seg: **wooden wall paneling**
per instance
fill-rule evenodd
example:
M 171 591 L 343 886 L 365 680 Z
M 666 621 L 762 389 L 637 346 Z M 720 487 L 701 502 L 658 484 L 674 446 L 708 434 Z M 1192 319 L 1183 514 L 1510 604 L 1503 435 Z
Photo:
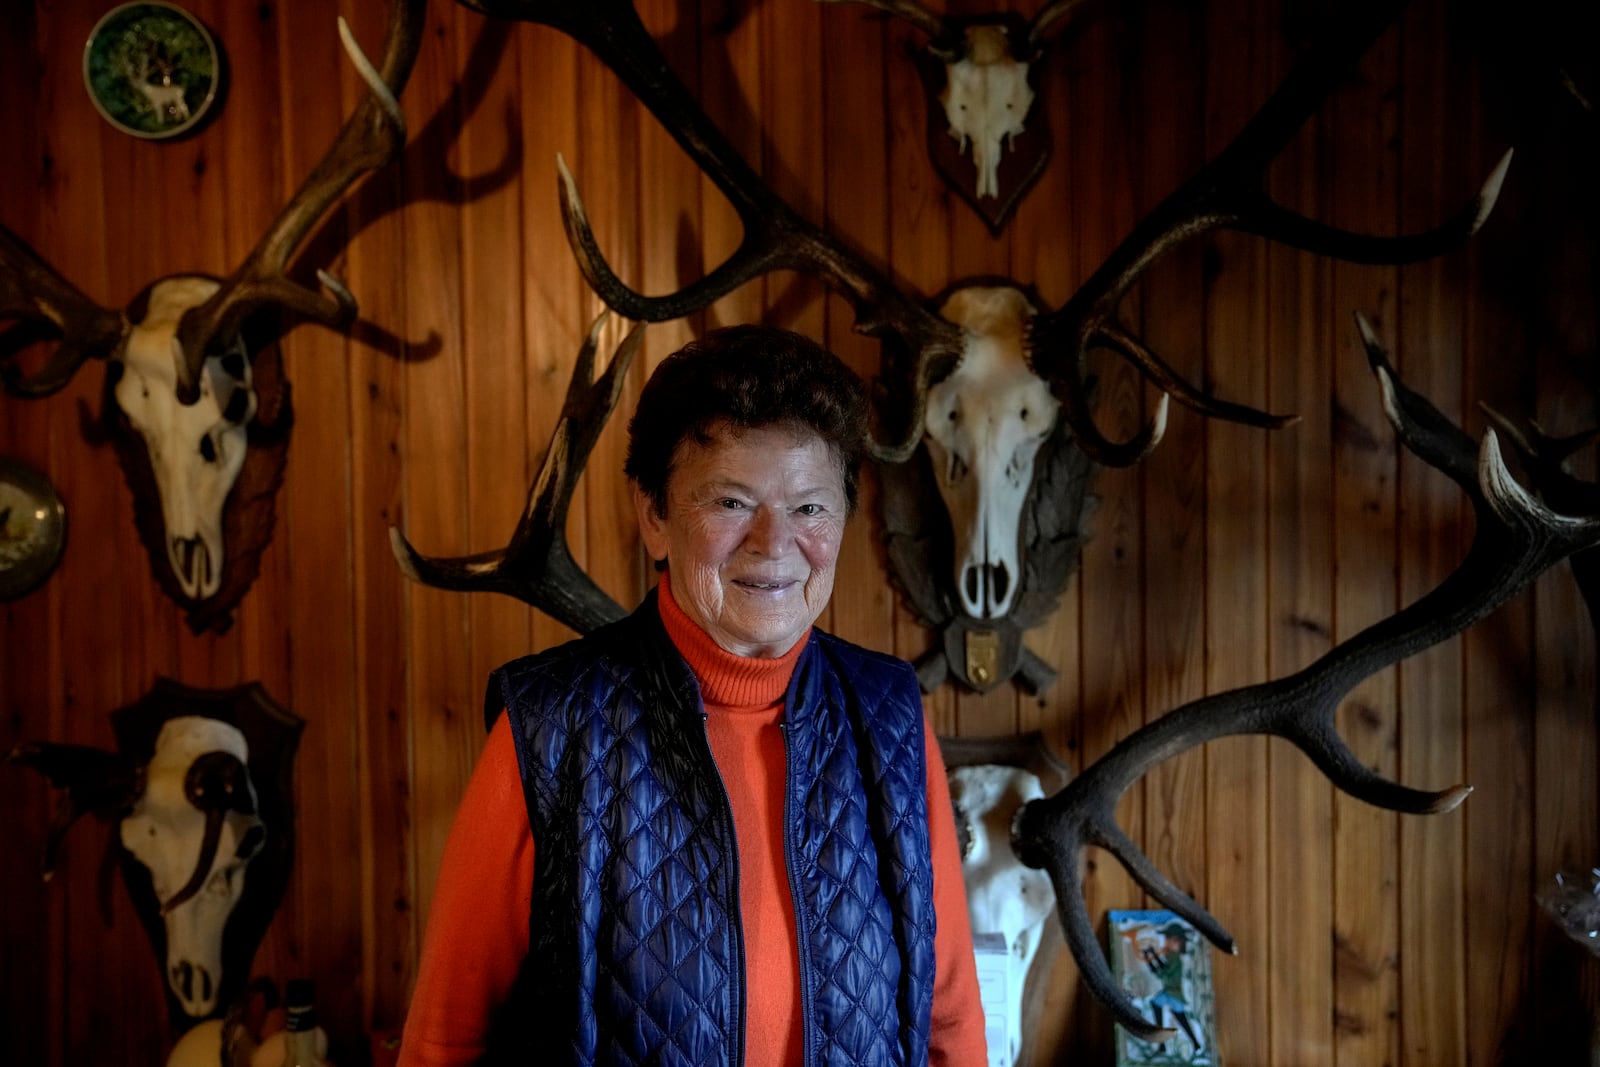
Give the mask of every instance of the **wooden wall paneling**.
M 69 671 L 62 719 L 51 739 L 114 748 L 108 714 L 146 690 L 155 671 L 141 653 L 139 602 L 159 593 L 133 523 L 131 498 L 112 449 L 91 442 L 79 423 L 79 400 L 99 414 L 104 367 L 84 367 L 68 388 L 42 403 L 65 432 L 59 488 L 71 511 L 67 562 L 75 569 L 62 572 L 62 592 L 75 642 L 99 668 Z M 57 150 L 56 179 L 39 201 L 51 234 L 39 250 L 84 292 L 107 307 L 120 308 L 145 284 L 164 272 L 148 235 L 132 236 L 129 228 L 154 177 L 135 166 L 139 147 L 99 118 L 83 92 L 78 64 L 57 62 L 62 53 L 77 59 L 97 16 L 85 11 L 60 11 L 50 18 L 42 46 L 54 109 L 47 104 L 41 126 Z M 112 927 L 102 920 L 95 883 L 108 836 L 104 829 L 78 829 L 55 879 L 65 913 L 64 943 L 51 947 L 63 954 L 62 984 L 51 991 L 52 1001 L 64 1002 L 55 1052 L 64 1065 L 91 1061 L 109 1034 L 120 1048 L 164 1047 L 167 1021 L 160 968 L 120 884 L 112 887 Z
M 1533 914 L 1531 909 L 1533 729 L 1528 713 L 1532 687 L 1525 665 L 1531 662 L 1534 636 L 1531 598 L 1524 594 L 1463 634 L 1465 780 L 1476 788 L 1464 806 L 1466 942 L 1468 946 L 1466 1052 L 1470 1063 L 1499 1063 L 1523 1049 L 1527 1005 L 1521 993 L 1527 983 Z M 1524 172 L 1517 161 L 1493 217 L 1466 249 L 1470 283 L 1467 293 L 1463 411 L 1474 412 L 1481 398 L 1531 411 L 1531 400 L 1521 379 L 1530 349 L 1522 316 L 1524 253 L 1530 206 L 1540 194 L 1536 166 Z M 1507 146 L 1524 147 L 1517 121 L 1490 70 L 1479 65 L 1466 174 L 1483 175 Z
M 529 478 L 540 462 L 560 414 L 561 401 L 596 306 L 569 251 L 559 209 L 555 160 L 559 152 L 574 169 L 605 148 L 578 127 L 578 65 L 581 48 L 569 38 L 544 27 L 519 26 L 515 32 L 520 59 L 519 128 L 522 146 L 521 220 L 524 260 L 521 270 L 525 344 L 525 443 Z M 550 647 L 572 638 L 573 631 L 540 610 L 533 613 L 527 652 Z M 569 541 L 579 548 L 586 516 L 575 506 L 568 520 Z M 502 490 L 525 503 L 528 482 L 518 486 Z
M 532 471 L 527 438 L 527 347 L 521 303 L 522 275 L 528 268 L 520 223 L 525 184 L 515 180 L 464 194 L 459 210 L 461 232 L 463 385 L 466 407 L 464 462 L 457 474 L 465 483 L 468 551 L 486 551 L 505 544 L 520 519 Z M 454 164 L 461 175 L 487 175 L 513 151 L 515 137 L 504 118 L 517 110 L 522 98 L 518 51 L 502 46 L 489 67 L 478 67 L 487 39 L 503 39 L 516 29 L 455 5 L 455 88 L 481 79 L 489 82 L 483 98 L 464 111 Z M 530 609 L 518 600 L 498 594 L 466 595 L 469 648 L 461 667 L 465 694 L 480 696 L 490 671 L 529 650 Z M 549 174 L 545 167 L 523 166 L 528 179 Z M 485 734 L 480 719 L 467 737 L 480 743 Z
M 1203 820 L 1186 819 L 1189 833 L 1204 835 L 1206 851 L 1206 894 L 1215 913 L 1228 915 L 1247 956 L 1243 966 L 1221 966 L 1216 972 L 1217 1016 L 1225 1056 L 1237 1062 L 1266 1062 L 1269 1055 L 1269 969 L 1253 950 L 1261 942 L 1259 917 L 1270 914 L 1268 872 L 1273 843 L 1268 836 L 1267 740 L 1259 737 L 1233 737 L 1205 747 Z M 1267 431 L 1211 419 L 1205 425 L 1204 556 L 1205 690 L 1215 692 L 1260 682 L 1268 675 L 1269 543 L 1267 539 Z M 1266 408 L 1269 392 L 1268 326 L 1272 313 L 1266 243 L 1247 235 L 1223 234 L 1208 245 L 1220 268 L 1209 280 L 1204 308 L 1205 380 L 1215 394 L 1258 409 Z M 1277 87 L 1273 48 L 1275 6 L 1266 2 L 1208 14 L 1206 29 L 1206 152 L 1217 156 Z M 1158 600 L 1146 608 L 1153 616 L 1165 613 Z
M 912 51 L 923 43 L 922 35 L 900 20 L 890 20 L 885 27 L 886 48 L 883 60 L 886 94 L 889 255 L 892 277 L 910 293 L 927 299 L 944 288 L 953 275 L 949 218 L 955 203 L 931 165 L 926 145 L 926 108 L 921 81 L 912 59 Z M 913 663 L 943 639 L 922 624 L 897 594 L 895 611 L 894 652 Z M 954 682 L 924 696 L 924 707 L 937 734 L 956 734 Z M 850 12 L 848 7 L 831 14 L 835 19 Z M 920 451 L 909 462 L 927 462 Z
M 757 6 L 751 19 L 759 26 L 761 54 L 760 124 L 763 155 L 762 167 L 767 185 L 806 218 L 821 226 L 826 221 L 825 82 L 822 20 L 838 15 L 819 4 L 765 4 Z M 765 283 L 767 320 L 818 339 L 824 335 L 826 286 L 812 275 L 784 272 L 768 276 Z M 840 233 L 839 238 L 856 248 L 855 237 Z
M 66 916 L 60 882 L 45 883 L 38 875 L 55 800 L 40 775 L 18 769 L 0 770 L 0 810 L 6 811 L 9 831 L 0 847 L 0 867 L 11 873 L 0 882 L 0 959 L 29 961 L 29 967 L 9 966 L 0 971 L 0 1018 L 14 1039 L 13 1052 L 21 1061 L 52 1067 L 59 1065 L 59 1042 L 67 964 L 64 957 Z M 47 42 L 48 15 L 30 8 L 18 14 L 17 32 L 0 35 L 0 65 L 25 73 L 0 115 L 0 140 L 13 147 L 15 166 L 0 168 L 0 219 L 44 256 L 49 254 L 42 212 L 31 210 L 54 186 L 58 151 L 38 115 L 53 113 L 59 104 L 46 77 L 51 67 L 38 49 Z M 60 671 L 64 623 L 63 563 L 43 587 L 0 607 L 0 669 L 8 683 L 0 697 L 0 751 L 8 751 L 16 743 L 62 735 L 64 674 Z M 46 472 L 60 486 L 64 454 L 72 445 L 48 406 L 65 402 L 60 396 L 51 401 L 0 400 L 0 456 L 19 458 Z M 92 538 L 77 537 L 73 545 L 80 556 L 93 552 Z M 35 359 L 47 353 L 41 344 L 28 354 Z
M 1074 253 L 1073 169 L 1068 161 L 1079 151 L 1072 139 L 1069 87 L 1078 83 L 1069 75 L 1076 61 L 1078 35 L 1070 30 L 1056 37 L 1046 53 L 1036 89 L 1041 114 L 1034 121 L 1046 122 L 1052 142 L 1051 159 L 1038 182 L 1020 203 L 1009 225 L 1012 279 L 1034 287 L 1046 308 L 1059 307 L 1087 272 Z M 1018 731 L 1039 731 L 1054 754 L 1070 765 L 1076 765 L 1082 721 L 1081 681 L 1081 584 L 1075 566 L 1054 612 L 1044 624 L 1026 633 L 1024 642 L 1058 673 L 1055 683 L 1034 697 L 1018 694 Z M 1079 1003 L 1077 961 L 1061 946 L 1048 973 L 1034 975 L 1032 980 L 1049 982 L 1036 1027 L 1026 1038 L 1025 1063 L 1056 1064 L 1068 1058 L 1083 1011 L 1096 1011 Z M 1057 919 L 1047 921 L 1043 952 L 1063 943 Z M 1092 513 L 1083 528 L 1091 537 L 1099 522 Z M 1091 482 L 1090 493 L 1098 493 L 1098 480 Z
M 1140 483 L 1143 473 L 1136 467 L 1103 471 L 1096 480 L 1098 500 L 1092 535 L 1082 553 L 1080 579 L 1084 625 L 1082 633 L 1082 764 L 1092 763 L 1145 721 L 1145 664 L 1141 614 L 1145 593 Z M 1087 24 L 1073 50 L 1076 89 L 1069 96 L 1074 233 L 1079 278 L 1086 278 L 1131 229 L 1137 218 L 1131 183 L 1137 157 L 1126 134 L 1128 88 L 1124 83 L 1118 53 L 1129 27 L 1118 19 L 1102 17 Z M 1141 377 L 1123 361 L 1103 353 L 1091 365 L 1099 380 L 1094 411 L 1100 431 L 1116 441 L 1128 438 L 1142 425 L 1153 398 L 1145 396 Z M 1142 906 L 1141 890 L 1108 853 L 1091 851 L 1086 862 L 1085 895 L 1091 920 L 1100 928 L 1106 909 Z M 1093 1007 L 1083 1015 L 1078 1047 L 1108 1056 L 1113 1032 L 1109 1016 Z M 1144 783 L 1133 786 L 1117 807 L 1117 821 L 1139 842 L 1144 818 Z
M 673 292 L 698 279 L 715 264 L 705 254 L 701 171 L 653 115 L 640 111 L 638 153 L 640 174 L 651 177 L 639 185 L 638 200 L 642 231 L 639 268 L 643 291 L 653 294 Z M 694 93 L 700 81 L 700 48 L 697 5 L 681 5 L 672 0 L 649 0 L 640 10 L 672 68 Z M 643 346 L 631 372 L 630 382 L 613 418 L 621 441 L 643 383 L 660 362 L 699 334 L 703 313 L 649 326 Z M 637 524 L 631 507 L 621 516 L 621 528 L 629 537 L 627 557 L 633 565 L 631 595 L 624 605 L 631 607 L 655 584 L 657 573 L 637 537 Z
M 639 130 L 651 117 L 632 92 L 593 55 L 581 50 L 577 91 L 579 138 L 588 165 L 575 173 L 597 237 L 615 273 L 631 285 L 639 285 L 641 248 L 660 240 L 671 240 L 668 221 L 640 217 Z M 584 530 L 574 545 L 575 557 L 612 596 L 631 608 L 635 599 L 637 535 L 631 496 L 621 475 L 626 447 L 626 423 L 638 396 L 630 388 L 619 402 L 623 417 L 611 419 L 592 452 L 574 509 L 583 516 Z M 608 325 L 599 358 L 606 358 L 625 334 L 624 324 L 614 321 Z M 583 325 L 601 309 L 597 299 L 586 298 Z
M 727 137 L 729 142 L 758 175 L 764 175 L 764 138 L 760 124 L 763 111 L 761 71 L 762 52 L 760 20 L 752 17 L 752 6 L 740 0 L 702 0 L 699 6 L 700 48 L 699 86 L 701 106 Z M 725 261 L 742 240 L 743 230 L 734 208 L 704 173 L 700 178 L 703 271 Z M 744 285 L 715 302 L 705 315 L 705 328 L 763 320 L 765 282 Z
M 353 627 L 354 699 L 349 711 L 355 720 L 358 774 L 350 800 L 360 813 L 361 1025 L 368 1031 L 392 1031 L 402 1024 L 419 946 L 412 792 L 412 718 L 408 701 L 405 655 L 411 588 L 399 571 L 390 546 L 389 527 L 403 527 L 401 450 L 404 381 L 412 354 L 426 351 L 427 332 L 407 330 L 405 273 L 394 266 L 407 263 L 402 206 L 406 170 L 437 164 L 419 149 L 433 148 L 436 108 L 404 92 L 400 100 L 408 123 L 408 147 L 394 163 L 366 178 L 344 208 L 350 238 L 343 256 L 349 285 L 371 330 L 356 329 L 346 350 L 344 397 L 349 411 L 352 586 L 349 610 Z M 375 51 L 384 34 L 381 5 L 366 4 L 354 31 Z
M 295 802 L 298 814 L 295 865 L 276 922 L 289 942 L 280 980 L 301 974 L 316 976 L 319 1015 L 341 1051 L 355 1042 L 361 1017 L 362 917 L 360 868 L 351 861 L 360 854 L 359 807 L 350 792 L 357 766 L 354 633 L 350 610 L 353 587 L 350 536 L 352 517 L 349 480 L 351 426 L 348 397 L 347 340 L 340 334 L 301 323 L 284 341 L 285 373 L 294 390 L 296 418 L 279 508 L 279 537 L 286 538 L 293 584 L 289 609 L 292 672 L 289 692 L 277 696 L 307 722 L 297 750 Z M 283 6 L 285 40 L 296 42 L 283 56 L 284 154 L 282 201 L 288 199 L 332 143 L 363 87 L 346 59 L 326 12 Z M 330 100 L 329 80 L 300 77 L 305 69 L 338 71 L 338 92 Z
M 462 458 L 467 452 L 466 364 L 470 354 L 465 349 L 462 306 L 463 271 L 459 206 L 450 200 L 443 158 L 406 172 L 405 261 L 413 265 L 407 276 L 405 333 L 416 338 L 437 331 L 442 343 L 433 358 L 407 366 L 403 394 L 404 527 L 413 544 L 432 554 L 459 555 L 473 549 L 467 519 L 466 481 Z M 407 641 L 413 733 L 418 902 L 425 916 L 436 882 L 440 858 L 455 809 L 482 740 L 481 688 L 467 676 L 469 596 L 431 588 L 413 587 Z M 457 106 L 448 95 L 457 77 L 455 37 L 462 32 L 454 7 L 433 4 L 428 13 L 428 30 L 407 91 L 413 103 L 431 115 L 436 108 Z
M 1260 356 L 1269 362 L 1267 410 L 1299 415 L 1299 422 L 1267 436 L 1268 677 L 1281 678 L 1307 666 L 1332 646 L 1333 576 L 1332 380 L 1336 353 L 1343 350 L 1336 338 L 1348 329 L 1345 312 L 1333 302 L 1331 262 L 1275 244 L 1266 245 L 1265 345 Z M 1286 741 L 1270 740 L 1266 765 L 1269 903 L 1265 923 L 1257 923 L 1243 952 L 1270 977 L 1270 1015 L 1265 1061 L 1284 1067 L 1329 1067 L 1333 1062 L 1333 786 L 1305 755 Z M 1328 199 L 1320 178 L 1327 161 L 1326 131 L 1330 123 L 1326 106 L 1289 144 L 1268 171 L 1268 187 L 1275 199 L 1313 218 L 1330 218 Z M 1299 52 L 1280 28 L 1269 57 L 1275 80 L 1283 78 Z
M 1532 377 L 1534 408 L 1542 426 L 1553 435 L 1577 434 L 1600 424 L 1596 408 L 1595 210 L 1590 204 L 1600 138 L 1593 114 L 1583 114 L 1556 93 L 1540 98 L 1546 108 L 1530 107 L 1528 161 L 1539 166 L 1546 192 L 1531 205 L 1532 232 L 1537 235 L 1531 262 L 1534 299 L 1530 322 L 1545 325 L 1534 335 L 1524 370 Z M 1594 630 L 1568 565 L 1560 566 L 1540 579 L 1531 590 L 1534 642 L 1532 719 L 1534 771 L 1531 893 L 1552 885 L 1559 869 L 1584 875 L 1600 858 L 1600 825 L 1597 821 L 1596 679 Z M 1531 952 L 1530 1023 L 1547 1058 L 1580 1061 L 1590 1047 L 1600 985 L 1600 966 L 1536 907 Z M 1574 474 L 1594 479 L 1594 448 L 1583 448 L 1572 466 Z
M 1466 946 L 1463 875 L 1463 811 L 1438 816 L 1400 818 L 1400 852 L 1407 869 L 1400 880 L 1400 1002 L 1403 1063 L 1464 1063 Z M 1404 59 L 1399 138 L 1399 229 L 1410 232 L 1432 224 L 1468 195 L 1473 175 L 1466 163 L 1460 113 L 1450 105 L 1468 92 L 1463 56 L 1453 49 L 1415 46 L 1422 42 L 1448 40 L 1445 4 L 1427 3 L 1414 8 L 1403 24 Z M 1456 423 L 1470 427 L 1479 421 L 1460 409 L 1465 251 L 1406 267 L 1400 273 L 1397 331 L 1391 335 L 1397 366 L 1405 381 Z M 1399 664 L 1399 781 L 1421 788 L 1441 788 L 1463 780 L 1461 643 L 1453 640 Z M 1401 452 L 1399 473 L 1400 603 L 1409 604 L 1442 581 L 1463 556 L 1472 519 L 1460 488 L 1408 452 Z
M 868 19 L 848 8 L 821 8 L 819 62 L 826 64 L 816 105 L 825 132 L 819 151 L 824 167 L 815 199 L 826 206 L 818 220 L 836 237 L 887 269 L 889 203 L 893 194 L 887 180 L 888 126 L 886 81 L 901 73 L 886 54 L 883 21 Z M 877 473 L 869 460 L 861 472 L 857 510 L 847 527 L 831 604 L 830 631 L 849 640 L 885 651 L 893 651 L 895 601 L 882 542 Z M 881 344 L 854 331 L 855 313 L 845 298 L 830 294 L 825 301 L 824 343 L 868 383 L 869 397 L 880 370 Z
M 1207 420 L 1185 408 L 1173 408 L 1164 440 L 1139 466 L 1144 529 L 1143 634 L 1146 661 L 1144 719 L 1147 723 L 1206 693 L 1207 601 L 1207 456 L 1230 454 L 1215 451 Z M 1135 213 L 1143 217 L 1204 165 L 1214 146 L 1207 145 L 1207 58 L 1211 53 L 1202 11 L 1178 5 L 1151 5 L 1133 27 L 1140 39 L 1132 92 L 1139 124 L 1131 129 L 1138 163 L 1129 180 L 1138 198 Z M 1173 882 L 1232 924 L 1242 902 L 1216 894 L 1206 884 L 1208 841 L 1205 749 L 1194 749 L 1157 765 L 1144 778 L 1144 826 L 1131 828 L 1152 860 Z M 1205 383 L 1230 399 L 1239 399 L 1235 381 L 1210 381 L 1206 372 L 1208 309 L 1204 269 L 1207 243 L 1197 240 L 1185 243 L 1152 268 L 1138 290 L 1129 317 L 1149 345 L 1191 383 Z M 1218 958 L 1219 969 L 1241 969 L 1253 963 Z M 1239 446 L 1252 446 L 1254 430 L 1232 435 Z M 1232 316 L 1259 314 L 1259 308 L 1245 307 Z M 1244 345 L 1226 355 L 1246 359 Z
M 1339 792 L 1334 797 L 1335 1053 L 1339 1064 L 1392 1062 L 1398 1054 L 1398 817 Z M 1334 471 L 1335 525 L 1335 638 L 1342 641 L 1396 610 L 1396 445 L 1355 330 L 1336 331 Z M 1397 108 L 1394 99 L 1398 59 L 1398 31 L 1391 27 L 1362 58 L 1355 80 L 1335 95 L 1329 105 L 1335 149 L 1326 169 L 1338 191 L 1329 204 L 1329 216 L 1337 226 L 1368 232 L 1396 232 Z M 1397 708 L 1396 675 L 1386 670 L 1353 689 L 1336 715 L 1338 728 L 1360 760 L 1388 778 L 1396 773 Z M 1335 314 L 1365 313 L 1385 339 L 1395 336 L 1395 270 L 1337 262 L 1333 267 Z

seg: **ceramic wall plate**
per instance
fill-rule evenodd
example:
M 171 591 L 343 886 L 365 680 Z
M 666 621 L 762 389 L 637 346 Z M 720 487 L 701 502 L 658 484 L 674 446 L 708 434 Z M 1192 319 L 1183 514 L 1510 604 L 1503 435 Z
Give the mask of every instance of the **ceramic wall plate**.
M 212 36 L 196 18 L 177 6 L 157 0 L 144 0 L 115 7 L 98 20 L 84 48 L 84 78 L 90 96 L 102 116 L 118 129 L 136 137 L 154 139 L 174 137 L 198 126 L 215 101 L 220 78 L 220 56 Z
M 0 601 L 14 599 L 34 589 L 44 581 L 59 560 L 65 540 L 65 507 L 45 474 L 15 459 L 0 456 Z

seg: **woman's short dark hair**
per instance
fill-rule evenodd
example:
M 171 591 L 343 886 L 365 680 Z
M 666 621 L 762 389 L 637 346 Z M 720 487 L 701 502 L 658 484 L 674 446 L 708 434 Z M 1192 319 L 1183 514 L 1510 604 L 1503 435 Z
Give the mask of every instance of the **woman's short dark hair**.
M 629 443 L 624 472 L 650 497 L 658 514 L 667 514 L 667 484 L 678 449 L 687 437 L 708 445 L 714 426 L 727 422 L 735 431 L 789 424 L 815 432 L 840 460 L 848 509 L 854 511 L 860 465 L 866 449 L 867 402 L 862 382 L 836 355 L 798 333 L 770 326 L 742 325 L 712 330 L 665 359 L 647 381 L 629 426 Z

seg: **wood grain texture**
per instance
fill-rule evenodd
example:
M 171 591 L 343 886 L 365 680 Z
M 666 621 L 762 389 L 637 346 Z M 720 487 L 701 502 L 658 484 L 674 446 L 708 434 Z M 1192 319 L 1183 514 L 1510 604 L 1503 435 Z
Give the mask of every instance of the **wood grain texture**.
M 512 530 L 581 342 L 598 308 L 568 253 L 555 195 L 554 154 L 573 167 L 601 245 L 623 279 L 652 294 L 683 286 L 726 257 L 743 234 L 731 208 L 659 124 L 595 58 L 550 29 L 487 20 L 439 0 L 404 99 L 412 139 L 400 163 L 363 183 L 317 230 L 294 266 L 299 279 L 324 266 L 347 281 L 363 311 L 350 337 L 300 323 L 281 342 L 296 415 L 274 539 L 228 633 L 195 637 L 154 584 L 112 450 L 93 443 L 102 367 L 41 402 L 0 397 L 0 450 L 49 471 L 69 505 L 69 552 L 45 587 L 0 608 L 0 750 L 24 739 L 111 745 L 108 715 L 167 673 L 190 685 L 262 684 L 307 721 L 295 777 L 300 826 L 290 890 L 254 962 L 258 974 L 314 977 L 341 1064 L 365 1063 L 367 1034 L 401 1027 L 444 839 L 482 740 L 483 676 L 504 659 L 568 639 L 567 629 L 519 603 L 408 586 L 391 561 L 387 529 L 398 524 L 422 552 L 451 555 L 499 547 Z M 1372 316 L 1406 378 L 1476 436 L 1482 399 L 1564 434 L 1596 424 L 1596 211 L 1584 201 L 1600 168 L 1600 129 L 1538 64 L 1534 23 L 1507 31 L 1468 5 L 1418 0 L 1268 171 L 1272 195 L 1291 208 L 1365 232 L 1415 231 L 1448 215 L 1509 144 L 1519 150 L 1501 206 L 1478 238 L 1450 256 L 1400 269 L 1342 265 L 1231 233 L 1187 246 L 1152 270 L 1122 310 L 1181 372 L 1224 397 L 1302 416 L 1278 434 L 1217 425 L 1174 409 L 1165 445 L 1138 469 L 1098 473 L 1081 570 L 1029 645 L 1061 673 L 1046 693 L 930 694 L 935 729 L 974 738 L 1037 729 L 1075 770 L 1169 708 L 1211 691 L 1290 673 L 1435 583 L 1465 550 L 1471 521 L 1455 488 L 1395 448 L 1349 316 Z M 1335 792 L 1299 752 L 1278 741 L 1230 740 L 1170 761 L 1133 789 L 1120 810 L 1132 837 L 1239 936 L 1241 957 L 1217 960 L 1223 1062 L 1291 1067 L 1577 1062 L 1597 1003 L 1593 961 L 1539 913 L 1532 895 L 1558 868 L 1600 861 L 1596 645 L 1567 570 L 1561 567 L 1477 629 L 1361 686 L 1338 719 L 1362 760 L 1412 786 L 1475 785 L 1462 810 L 1426 820 L 1379 813 Z M 915 29 L 860 7 L 795 0 L 646 0 L 641 15 L 671 64 L 757 171 L 799 209 L 925 299 L 963 278 L 1005 274 L 1058 307 L 1137 220 L 1226 142 L 1301 54 L 1313 12 L 1258 0 L 1106 4 L 1053 42 L 1037 87 L 1055 144 L 1051 164 L 999 239 L 931 171 Z M 336 42 L 331 7 L 194 0 L 230 55 L 231 89 L 214 122 L 176 143 L 135 142 L 102 122 L 81 88 L 81 46 L 104 4 L 61 0 L 22 6 L 0 35 L 0 217 L 93 299 L 116 308 L 161 274 L 231 269 L 319 156 L 362 90 Z M 34 877 L 52 802 L 36 776 L 0 767 L 0 1019 L 18 1063 L 159 1063 L 169 1043 L 159 967 L 120 887 L 111 882 L 109 929 L 96 899 L 106 826 L 76 827 L 52 884 Z M 568 538 L 608 593 L 632 605 L 655 578 L 639 547 L 622 470 L 626 418 L 650 369 L 706 325 L 764 319 L 822 337 L 864 376 L 878 371 L 880 346 L 854 333 L 851 309 L 809 280 L 780 275 L 739 289 L 693 321 L 654 325 L 574 502 Z M 915 659 L 935 643 L 889 588 L 869 474 L 824 624 L 860 643 Z M 1111 1028 L 1059 953 L 1032 1048 L 1033 1065 L 1104 1058 Z M 1156 399 L 1119 361 L 1100 355 L 1099 421 L 1114 436 L 1132 432 Z M 1111 859 L 1095 852 L 1086 875 L 1095 913 L 1147 902 Z M 383 30 L 383 0 L 339 0 L 356 36 L 374 50 Z M 1577 56 L 1568 72 L 1599 96 L 1594 57 Z

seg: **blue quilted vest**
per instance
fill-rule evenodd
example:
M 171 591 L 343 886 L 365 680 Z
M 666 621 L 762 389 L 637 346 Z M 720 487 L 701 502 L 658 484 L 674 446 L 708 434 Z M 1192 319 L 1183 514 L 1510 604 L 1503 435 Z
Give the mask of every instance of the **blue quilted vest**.
M 491 676 L 485 711 L 508 709 L 537 853 L 529 955 L 494 1031 L 495 1061 L 605 1065 L 742 1065 L 746 981 L 759 981 L 759 961 L 744 960 L 732 812 L 710 750 L 697 682 L 666 634 L 652 593 L 632 616 L 576 642 L 507 664 Z M 934 917 L 920 693 L 910 666 L 813 630 L 790 683 L 783 726 L 788 755 L 784 842 L 797 916 L 806 1064 L 926 1067 L 934 972 Z

